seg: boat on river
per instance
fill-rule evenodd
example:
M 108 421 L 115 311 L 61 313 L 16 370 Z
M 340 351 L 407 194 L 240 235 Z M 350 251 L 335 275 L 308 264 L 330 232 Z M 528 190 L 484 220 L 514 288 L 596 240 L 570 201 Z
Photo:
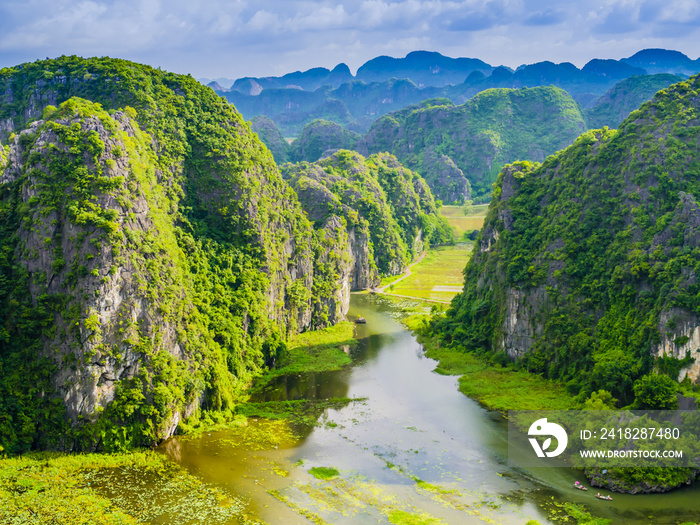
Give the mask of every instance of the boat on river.
M 366 322 L 367 322 L 365 318 L 361 316 L 359 316 L 355 321 L 356 324 L 366 324 Z

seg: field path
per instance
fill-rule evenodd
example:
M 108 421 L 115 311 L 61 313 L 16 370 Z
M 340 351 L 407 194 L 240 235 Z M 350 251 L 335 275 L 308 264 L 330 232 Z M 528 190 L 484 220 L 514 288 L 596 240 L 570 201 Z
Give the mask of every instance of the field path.
M 383 287 L 376 288 L 372 288 L 370 292 L 377 293 L 385 293 L 385 289 L 390 286 L 392 286 L 400 282 L 408 277 L 412 274 L 411 267 L 421 262 L 427 253 L 425 250 L 414 262 L 409 265 L 403 275 L 398 279 L 394 281 Z

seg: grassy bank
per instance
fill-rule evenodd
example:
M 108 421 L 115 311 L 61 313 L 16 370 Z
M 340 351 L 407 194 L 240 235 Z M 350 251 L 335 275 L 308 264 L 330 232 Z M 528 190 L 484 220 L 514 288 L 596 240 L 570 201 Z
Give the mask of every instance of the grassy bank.
M 127 525 L 148 522 L 157 518 L 160 522 L 221 524 L 233 521 L 246 524 L 258 523 L 246 514 L 247 503 L 194 477 L 161 454 L 151 451 L 135 451 L 127 454 L 80 454 L 35 453 L 18 457 L 0 459 L 0 523 L 41 524 L 45 523 Z M 263 403 L 247 403 L 230 412 L 203 412 L 179 427 L 180 432 L 195 436 L 202 433 L 225 429 L 229 430 L 229 440 L 255 450 L 274 448 L 281 442 L 293 441 L 297 438 L 288 423 L 313 426 L 323 410 L 330 407 L 337 408 L 355 400 L 344 399 Z M 257 381 L 258 387 L 262 387 L 279 375 L 339 369 L 352 363 L 348 353 L 358 343 L 353 337 L 354 325 L 348 321 L 327 329 L 300 334 L 289 342 L 287 351 L 276 367 Z M 247 417 L 262 417 L 267 419 L 254 422 Z
M 277 376 L 310 372 L 319 372 L 337 370 L 352 363 L 349 353 L 357 344 L 357 340 L 353 338 L 354 324 L 347 321 L 342 321 L 336 325 L 321 330 L 305 332 L 295 336 L 287 343 L 287 350 L 272 369 L 255 381 L 256 389 L 262 387 Z
M 478 401 L 487 408 L 504 413 L 510 410 L 565 410 L 579 408 L 579 404 L 566 390 L 556 383 L 525 371 L 493 363 L 485 357 L 454 348 L 442 346 L 437 338 L 427 335 L 425 329 L 428 316 L 418 314 L 406 318 L 404 322 L 408 328 L 418 335 L 419 340 L 424 347 L 427 356 L 439 362 L 435 372 L 446 375 L 459 375 L 459 388 L 462 393 Z

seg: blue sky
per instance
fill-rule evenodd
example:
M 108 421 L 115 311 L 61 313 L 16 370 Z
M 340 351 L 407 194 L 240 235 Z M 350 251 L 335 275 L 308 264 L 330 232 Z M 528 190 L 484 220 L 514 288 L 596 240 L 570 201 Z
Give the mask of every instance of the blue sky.
M 678 50 L 695 59 L 700 55 L 700 0 L 594 0 L 563 2 L 544 0 L 476 0 L 454 1 L 432 0 L 346 0 L 339 2 L 296 0 L 77 0 L 0 0 L 0 67 L 66 54 L 121 57 L 200 77 L 230 77 L 276 75 L 317 66 L 332 67 L 344 61 L 353 71 L 368 59 L 380 55 L 402 57 L 412 50 L 425 49 L 449 55 L 480 58 L 494 65 L 515 66 L 545 60 L 574 62 L 579 67 L 592 58 L 624 58 L 643 48 L 658 47 Z

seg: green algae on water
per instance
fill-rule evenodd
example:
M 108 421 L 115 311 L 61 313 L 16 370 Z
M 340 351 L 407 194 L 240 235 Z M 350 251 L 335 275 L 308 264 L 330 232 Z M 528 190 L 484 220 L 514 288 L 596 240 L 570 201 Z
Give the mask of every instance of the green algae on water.
M 336 469 L 331 467 L 313 467 L 308 472 L 318 479 L 322 480 L 326 480 L 334 478 L 338 476 L 340 472 Z

